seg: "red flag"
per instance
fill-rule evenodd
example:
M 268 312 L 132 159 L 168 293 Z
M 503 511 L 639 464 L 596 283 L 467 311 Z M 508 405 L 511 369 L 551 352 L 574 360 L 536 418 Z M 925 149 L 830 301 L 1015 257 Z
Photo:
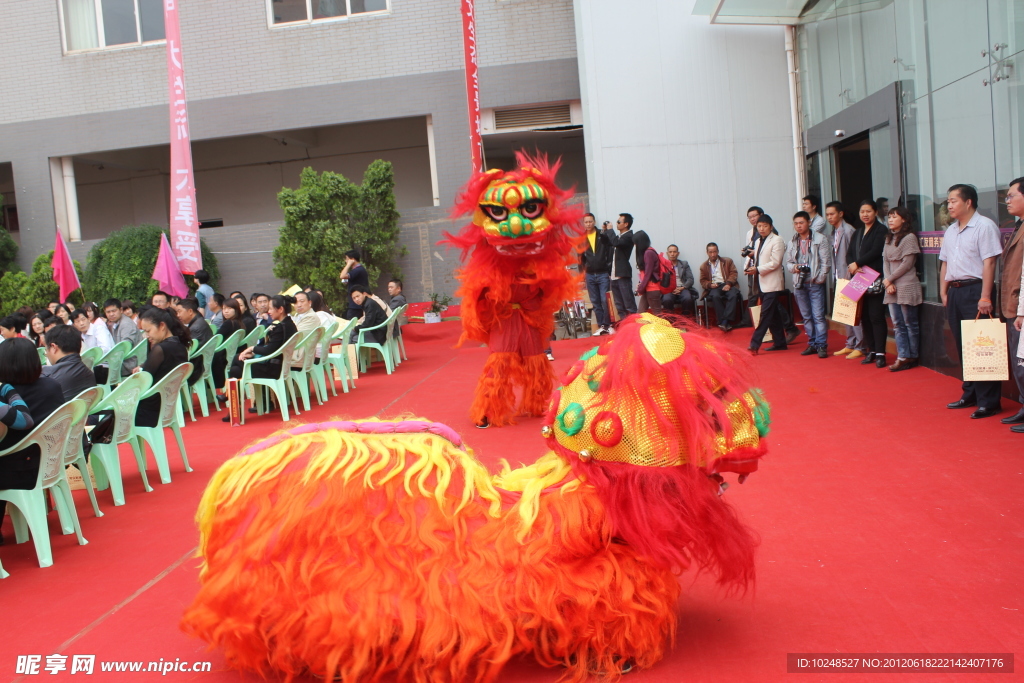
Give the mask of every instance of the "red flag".
M 479 77 L 475 28 L 475 0 L 462 0 L 462 8 L 465 75 L 466 81 L 470 130 L 471 160 L 474 172 L 483 171 L 482 164 L 482 143 L 481 139 Z
M 62 237 L 58 231 L 56 238 L 54 252 L 51 264 L 53 271 L 53 279 L 59 286 L 59 297 L 62 302 L 67 301 L 70 294 L 81 286 L 72 260 Z
M 166 233 L 161 233 L 161 242 L 158 256 L 152 278 L 158 281 L 162 291 L 181 298 L 188 296 L 189 291 L 167 238 Z

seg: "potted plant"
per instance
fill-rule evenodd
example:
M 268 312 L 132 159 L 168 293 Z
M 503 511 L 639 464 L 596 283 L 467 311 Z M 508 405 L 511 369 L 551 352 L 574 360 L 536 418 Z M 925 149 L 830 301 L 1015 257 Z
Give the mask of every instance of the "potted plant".
M 443 310 L 447 310 L 448 304 L 452 302 L 452 298 L 446 294 L 439 294 L 435 292 L 430 294 L 430 306 L 424 314 L 424 323 L 440 323 Z

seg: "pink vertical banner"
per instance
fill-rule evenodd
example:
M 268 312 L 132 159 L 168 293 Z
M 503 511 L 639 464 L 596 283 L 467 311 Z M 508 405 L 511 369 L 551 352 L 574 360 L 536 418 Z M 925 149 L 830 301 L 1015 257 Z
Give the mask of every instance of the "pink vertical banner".
M 170 111 L 170 221 L 171 247 L 181 273 L 191 274 L 202 268 L 193 168 L 191 154 L 189 124 L 187 110 L 180 36 L 179 7 L 181 0 L 163 0 L 167 51 Z
M 479 77 L 475 28 L 475 0 L 462 0 L 462 14 L 465 68 L 467 91 L 470 132 L 471 154 L 473 171 L 482 171 L 482 152 Z

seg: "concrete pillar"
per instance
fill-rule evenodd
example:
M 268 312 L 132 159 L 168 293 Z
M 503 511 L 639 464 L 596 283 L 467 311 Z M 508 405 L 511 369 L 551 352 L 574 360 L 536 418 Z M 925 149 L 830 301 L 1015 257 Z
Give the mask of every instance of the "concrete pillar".
M 55 219 L 57 229 L 65 239 L 70 239 L 68 224 L 67 206 L 61 157 L 51 157 L 49 160 L 50 175 Z
M 81 235 L 74 167 L 72 157 L 67 156 L 61 158 L 68 231 L 69 241 L 81 241 Z

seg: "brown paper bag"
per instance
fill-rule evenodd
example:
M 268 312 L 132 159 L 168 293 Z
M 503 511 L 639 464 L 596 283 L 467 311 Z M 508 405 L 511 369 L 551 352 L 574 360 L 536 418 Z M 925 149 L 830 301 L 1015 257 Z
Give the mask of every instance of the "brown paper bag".
M 835 298 L 832 315 L 832 320 L 838 323 L 853 326 L 860 324 L 861 304 L 863 299 L 855 302 L 841 293 L 849 281 L 845 279 L 838 279 L 836 282 Z
M 610 290 L 606 292 L 606 299 L 605 304 L 609 319 L 613 323 L 619 322 L 621 319 L 614 301 L 613 292 Z
M 1004 323 L 998 319 L 988 318 L 989 319 L 961 320 L 963 359 L 963 381 L 1004 381 L 1009 379 L 1006 327 Z
M 71 465 L 66 466 L 66 474 L 70 490 L 85 490 L 86 488 L 82 474 L 78 468 Z M 95 490 L 96 487 L 95 475 L 92 470 L 91 463 L 87 463 L 87 467 L 92 485 Z
M 753 326 L 756 330 L 759 324 L 761 312 L 761 308 L 760 304 L 755 306 L 750 306 L 749 309 Z M 774 340 L 772 333 L 770 331 L 766 331 L 763 342 L 770 342 Z

